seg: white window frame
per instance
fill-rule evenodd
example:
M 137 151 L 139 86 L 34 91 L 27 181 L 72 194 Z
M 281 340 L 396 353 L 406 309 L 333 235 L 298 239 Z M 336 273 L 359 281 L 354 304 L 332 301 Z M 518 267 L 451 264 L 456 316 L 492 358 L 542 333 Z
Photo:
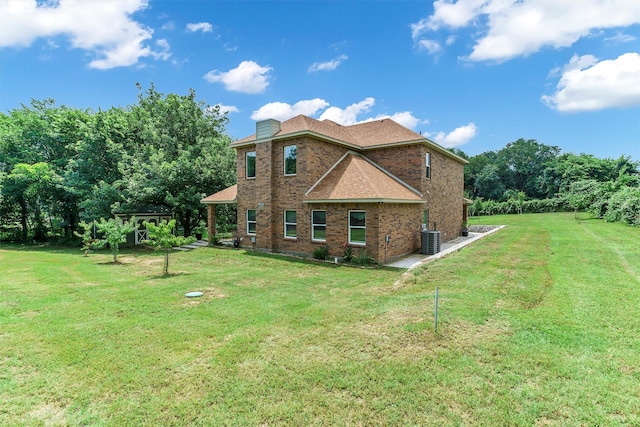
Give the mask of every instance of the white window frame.
M 254 179 L 256 178 L 257 170 L 257 160 L 256 151 L 249 151 L 245 153 L 245 177 L 248 179 Z M 253 176 L 249 176 L 249 168 L 248 166 L 250 154 L 253 154 L 254 162 L 254 166 L 253 170 L 254 174 Z
M 297 146 L 295 145 L 286 145 L 288 146 L 284 146 L 283 155 L 283 168 L 284 176 L 295 176 L 297 173 Z M 289 148 L 294 148 L 292 149 L 296 150 L 296 154 L 295 163 L 296 173 L 287 173 L 287 152 Z
M 355 245 L 366 246 L 366 210 L 348 210 L 348 236 L 349 244 Z M 365 213 L 365 220 L 364 218 L 365 226 L 353 225 L 351 223 L 351 213 Z M 365 232 L 365 237 L 364 241 L 352 241 L 352 229 L 363 229 Z
M 311 215 L 312 240 L 314 241 L 321 242 L 326 242 L 326 233 L 327 227 L 326 214 L 326 210 L 312 210 Z M 316 212 L 324 212 L 325 221 L 324 224 L 320 223 L 315 223 L 314 220 L 314 213 Z M 324 239 L 320 238 L 316 238 L 315 235 L 316 227 L 324 227 L 325 233 L 325 237 Z
M 256 235 L 257 225 L 257 210 L 255 209 L 247 209 L 246 214 L 246 230 L 248 235 Z M 249 212 L 250 212 L 253 211 L 255 220 L 249 220 Z M 254 232 L 250 232 L 250 224 L 254 224 Z
M 289 239 L 297 239 L 297 214 L 296 210 L 284 210 L 283 221 L 284 219 L 284 238 Z M 292 211 L 296 218 L 296 222 L 287 222 L 287 213 Z M 294 236 L 288 235 L 287 231 L 289 226 L 293 226 L 295 229 L 295 234 Z
M 425 156 L 425 160 L 426 170 L 425 175 L 427 179 L 431 179 L 431 157 L 430 153 L 426 153 Z

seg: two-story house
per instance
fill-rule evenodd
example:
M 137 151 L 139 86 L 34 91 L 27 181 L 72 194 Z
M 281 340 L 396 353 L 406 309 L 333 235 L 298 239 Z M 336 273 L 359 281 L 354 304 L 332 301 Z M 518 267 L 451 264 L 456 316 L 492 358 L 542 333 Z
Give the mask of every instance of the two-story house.
M 327 245 L 331 257 L 341 257 L 347 244 L 355 251 L 364 250 L 379 263 L 419 250 L 422 229 L 440 230 L 444 242 L 460 235 L 465 209 L 463 197 L 464 159 L 390 119 L 384 119 L 346 126 L 327 120 L 320 121 L 301 115 L 285 121 L 267 120 L 256 123 L 256 134 L 231 143 L 237 151 L 237 184 L 202 200 L 209 208 L 209 236 L 214 233 L 216 203 L 237 203 L 238 233 L 242 247 L 267 251 L 298 254 L 312 254 L 317 246 Z

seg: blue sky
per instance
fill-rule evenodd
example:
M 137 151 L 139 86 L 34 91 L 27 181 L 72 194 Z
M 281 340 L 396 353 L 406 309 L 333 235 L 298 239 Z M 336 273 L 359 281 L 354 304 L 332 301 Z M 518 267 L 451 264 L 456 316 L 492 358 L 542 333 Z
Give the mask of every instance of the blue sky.
M 185 94 L 193 87 L 198 98 L 229 112 L 228 134 L 235 139 L 254 133 L 256 120 L 269 118 L 286 119 L 298 114 L 350 124 L 387 116 L 445 146 L 459 148 L 471 155 L 501 148 L 518 138 L 535 139 L 543 144 L 559 146 L 563 151 L 615 158 L 625 154 L 640 161 L 640 3 L 636 0 L 496 0 L 378 1 L 109 0 L 0 0 L 0 111 L 6 112 L 36 99 L 52 98 L 60 105 L 96 110 L 136 103 L 138 81 L 146 89 L 152 81 L 159 92 Z

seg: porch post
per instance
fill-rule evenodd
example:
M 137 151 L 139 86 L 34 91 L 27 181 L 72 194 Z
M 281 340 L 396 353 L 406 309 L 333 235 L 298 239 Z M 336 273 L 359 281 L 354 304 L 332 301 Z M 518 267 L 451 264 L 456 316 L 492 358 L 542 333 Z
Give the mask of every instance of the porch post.
M 208 239 L 210 243 L 212 238 L 216 233 L 216 229 L 215 225 L 216 221 L 216 204 L 208 204 L 207 208 L 208 210 Z

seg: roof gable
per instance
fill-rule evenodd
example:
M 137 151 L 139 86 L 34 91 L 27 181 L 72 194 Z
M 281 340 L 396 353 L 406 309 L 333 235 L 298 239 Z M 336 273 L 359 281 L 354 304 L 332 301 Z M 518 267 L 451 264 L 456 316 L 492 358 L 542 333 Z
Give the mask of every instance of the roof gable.
M 232 186 L 206 197 L 200 201 L 201 203 L 208 204 L 218 204 L 237 203 L 237 184 L 232 185 Z
M 426 201 L 420 196 L 419 192 L 386 171 L 362 155 L 354 152 L 348 152 L 313 186 L 308 190 L 303 199 L 304 203 L 325 202 L 333 203 L 350 201 L 369 202 L 414 203 L 422 203 Z

